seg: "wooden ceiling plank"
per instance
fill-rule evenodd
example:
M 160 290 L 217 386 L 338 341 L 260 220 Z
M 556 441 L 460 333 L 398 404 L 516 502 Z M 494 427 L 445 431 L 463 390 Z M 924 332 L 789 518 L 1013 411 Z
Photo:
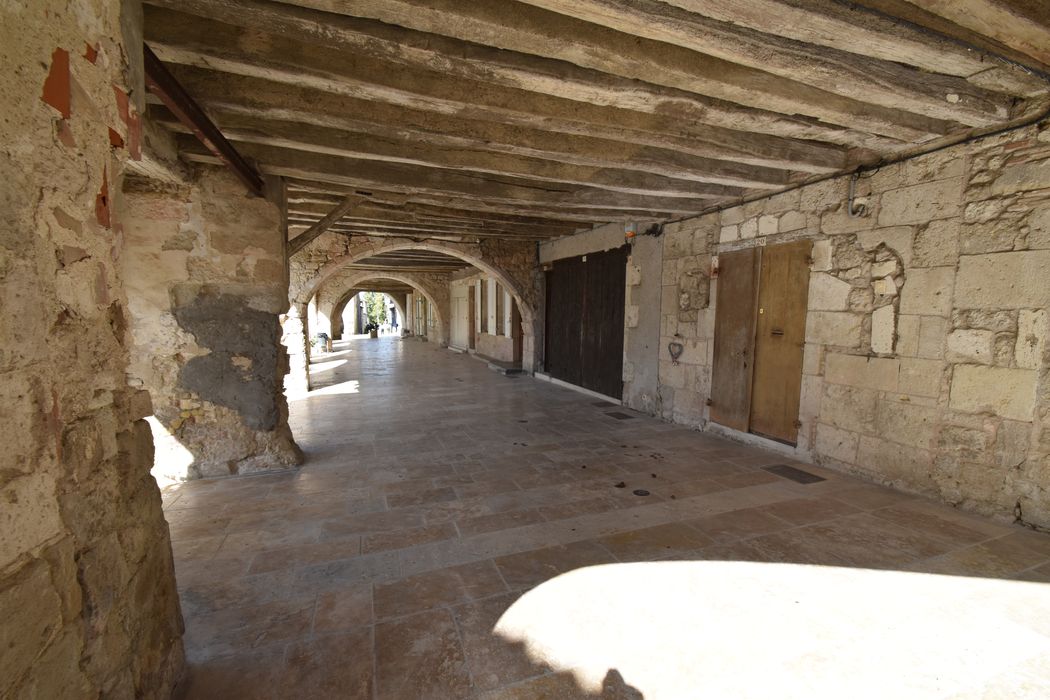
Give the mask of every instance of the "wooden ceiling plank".
M 226 24 L 203 21 L 180 13 L 154 9 L 146 26 L 147 39 L 164 61 L 204 67 L 228 73 L 258 77 L 279 82 L 462 117 L 474 117 L 506 122 L 515 118 L 529 123 L 544 115 L 565 119 L 589 103 L 480 82 L 451 78 L 436 71 L 405 71 L 395 64 L 365 56 L 296 42 L 278 35 L 250 32 Z M 647 85 L 643 80 L 633 92 L 613 91 L 618 96 L 638 96 L 630 104 L 632 110 L 700 120 L 720 126 L 782 136 L 830 141 L 845 134 L 848 145 L 887 146 L 896 141 L 916 141 L 946 133 L 953 124 L 893 110 L 888 115 L 879 108 L 847 100 L 851 104 L 837 107 L 842 98 L 799 85 L 781 99 L 759 90 L 735 87 L 731 95 L 746 102 L 741 103 L 686 90 Z M 771 88 L 782 94 L 784 79 L 769 75 Z M 562 37 L 556 43 L 572 45 L 575 39 Z
M 617 162 L 612 147 L 606 150 L 599 165 L 571 163 L 554 153 L 549 159 L 492 152 L 483 148 L 442 147 L 422 142 L 407 142 L 306 124 L 221 113 L 215 115 L 228 139 L 234 142 L 254 143 L 367 160 L 375 160 L 431 167 L 466 170 L 588 185 L 616 191 L 640 193 L 655 192 L 692 194 L 697 192 L 727 196 L 738 194 L 722 187 L 708 188 L 696 186 L 699 182 L 724 187 L 778 189 L 790 184 L 791 180 L 787 171 L 715 160 L 684 157 L 669 150 L 664 152 L 666 163 L 652 163 L 642 171 L 629 162 Z M 177 130 L 179 125 L 168 125 Z
M 598 164 L 618 153 L 644 170 L 650 163 L 663 164 L 666 149 L 688 155 L 747 164 L 818 173 L 838 171 L 846 167 L 846 150 L 834 144 L 723 128 L 702 121 L 674 119 L 667 116 L 584 105 L 570 117 L 536 116 L 530 119 L 511 118 L 511 122 L 442 114 L 388 103 L 370 101 L 252 77 L 226 74 L 188 66 L 172 66 L 172 70 L 205 107 L 225 113 L 304 123 L 391 138 L 425 142 L 450 147 L 485 147 L 493 151 L 538 157 L 553 157 L 560 152 L 580 165 Z

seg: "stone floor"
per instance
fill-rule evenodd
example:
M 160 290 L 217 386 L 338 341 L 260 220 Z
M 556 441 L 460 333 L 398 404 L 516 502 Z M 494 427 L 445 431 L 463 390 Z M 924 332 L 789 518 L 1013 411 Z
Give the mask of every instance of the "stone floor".
M 661 422 L 531 378 L 501 376 L 479 361 L 422 343 L 387 339 L 344 342 L 314 365 L 318 390 L 290 405 L 293 428 L 309 459 L 299 472 L 186 483 L 165 490 L 191 666 L 188 695 L 194 698 L 425 698 L 1050 697 L 1050 537 L 974 516 L 807 465 L 796 465 L 826 480 L 803 485 L 762 468 L 785 463 L 783 457 Z

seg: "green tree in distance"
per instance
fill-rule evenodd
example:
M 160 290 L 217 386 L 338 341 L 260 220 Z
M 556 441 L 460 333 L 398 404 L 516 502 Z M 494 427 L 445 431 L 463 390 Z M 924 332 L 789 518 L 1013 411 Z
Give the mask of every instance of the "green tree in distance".
M 378 292 L 366 292 L 364 296 L 366 317 L 369 325 L 373 325 L 377 328 L 387 321 L 387 308 L 386 295 Z

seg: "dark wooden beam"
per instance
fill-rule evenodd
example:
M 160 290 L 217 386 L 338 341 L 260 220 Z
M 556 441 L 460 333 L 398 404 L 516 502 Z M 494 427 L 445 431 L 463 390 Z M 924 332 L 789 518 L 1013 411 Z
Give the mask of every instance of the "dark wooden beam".
M 297 236 L 288 243 L 288 258 L 292 256 L 326 231 L 352 209 L 353 206 L 361 201 L 361 197 L 355 194 L 348 196 L 319 221 Z
M 144 45 L 143 50 L 146 87 L 191 131 L 202 144 L 239 177 L 253 194 L 261 196 L 264 190 L 264 180 L 250 163 L 246 161 L 226 139 L 218 128 L 190 95 L 185 90 L 148 46 Z

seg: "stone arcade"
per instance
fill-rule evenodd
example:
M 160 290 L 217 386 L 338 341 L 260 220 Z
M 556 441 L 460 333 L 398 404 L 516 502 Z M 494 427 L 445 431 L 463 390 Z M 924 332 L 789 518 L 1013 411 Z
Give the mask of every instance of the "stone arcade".
M 0 468 L 0 698 L 1050 697 L 1050 6 L 1022 0 L 11 0 L 0 4 L 0 154 L 4 167 L 0 235 L 0 413 L 7 438 Z M 382 292 L 399 319 L 398 334 L 358 336 L 361 293 Z

